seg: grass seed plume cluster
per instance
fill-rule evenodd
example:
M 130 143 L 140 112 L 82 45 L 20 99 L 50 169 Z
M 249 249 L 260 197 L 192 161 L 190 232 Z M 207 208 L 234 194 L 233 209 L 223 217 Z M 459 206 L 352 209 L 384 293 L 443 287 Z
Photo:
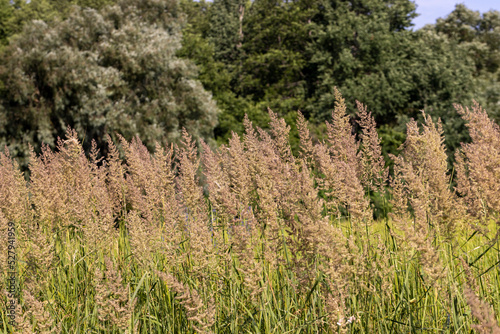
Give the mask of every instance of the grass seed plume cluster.
M 469 108 L 455 106 L 467 125 L 472 139 L 458 151 L 453 172 L 448 169 L 441 122 L 424 113 L 424 124 L 407 123 L 407 136 L 398 156 L 391 156 L 394 166 L 390 176 L 383 159 L 374 120 L 362 103 L 353 121 L 347 114 L 344 98 L 335 90 L 336 104 L 323 141 L 313 141 L 306 119 L 298 112 L 297 125 L 300 137 L 300 151 L 294 155 L 289 144 L 290 126 L 269 109 L 269 132 L 255 126 L 245 117 L 243 136 L 233 133 L 228 142 L 215 150 L 183 131 L 179 145 L 158 145 L 151 154 L 138 138 L 128 142 L 120 136 L 116 143 L 108 136 L 108 154 L 102 158 L 95 145 L 87 156 L 74 130 L 68 129 L 65 141 L 60 139 L 56 152 L 45 146 L 40 155 L 31 152 L 28 183 L 7 151 L 0 155 L 0 255 L 2 302 L 0 323 L 4 333 L 14 330 L 7 318 L 7 230 L 9 222 L 15 222 L 18 278 L 16 282 L 16 328 L 26 333 L 346 333 L 460 332 L 499 333 L 500 293 L 499 219 L 500 215 L 500 129 L 477 103 Z M 376 199 L 390 212 L 387 219 L 373 220 Z M 359 135 L 353 133 L 354 120 L 358 123 Z

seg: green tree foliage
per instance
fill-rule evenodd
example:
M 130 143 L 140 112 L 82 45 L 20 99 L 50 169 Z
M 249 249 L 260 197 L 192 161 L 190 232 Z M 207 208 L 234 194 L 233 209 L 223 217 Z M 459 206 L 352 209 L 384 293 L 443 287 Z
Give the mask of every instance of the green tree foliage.
M 477 11 L 470 10 L 464 4 L 458 4 L 453 12 L 446 17 L 438 19 L 435 25 L 426 27 L 426 29 L 433 30 L 446 36 L 453 42 L 459 44 L 462 48 L 466 49 L 470 57 L 474 62 L 476 70 L 474 74 L 478 81 L 474 86 L 474 97 L 485 106 L 494 119 L 500 120 L 500 11 L 492 10 L 482 14 Z
M 0 49 L 3 45 L 7 44 L 8 38 L 10 35 L 10 31 L 8 23 L 12 17 L 13 15 L 14 10 L 12 5 L 11 5 L 9 0 L 0 0 Z
M 185 1 L 190 29 L 184 37 L 184 57 L 193 58 L 200 67 L 204 87 L 212 91 L 222 111 L 220 125 L 215 132 L 218 137 L 227 137 L 232 130 L 240 131 L 235 124 L 241 124 L 244 113 L 252 114 L 251 118 L 259 125 L 265 127 L 268 106 L 293 124 L 293 112 L 300 108 L 310 120 L 313 126 L 328 118 L 334 106 L 333 87 L 339 87 L 348 102 L 348 111 L 353 114 L 356 99 L 366 104 L 375 117 L 384 141 L 384 152 L 394 152 L 404 139 L 405 124 L 411 118 L 421 118 L 421 109 L 425 110 L 436 119 L 441 116 L 448 146 L 452 151 L 464 137 L 463 123 L 456 114 L 453 103 L 469 104 L 478 94 L 477 89 L 487 88 L 487 81 L 478 80 L 475 56 L 469 46 L 457 42 L 442 32 L 430 29 L 412 30 L 412 19 L 416 16 L 414 3 L 409 0 L 298 0 L 294 1 L 258 0 L 242 5 L 241 0 L 217 0 L 211 4 Z M 490 14 L 488 23 L 494 27 L 494 18 Z
M 17 33 L 21 32 L 24 26 L 34 20 L 42 20 L 46 22 L 51 22 L 58 19 L 66 19 L 74 5 L 86 8 L 90 8 L 99 9 L 109 4 L 116 3 L 118 0 L 28 0 L 0 0 L 0 43 L 6 44 L 9 37 Z
M 2 5 L 0 5 L 3 9 L 9 13 L 9 15 L 2 19 L 2 30 L 4 30 L 4 35 L 3 44 L 7 44 L 9 38 L 13 35 L 22 31 L 24 25 L 36 19 L 47 21 L 53 21 L 58 15 L 58 13 L 49 0 L 34 0 L 28 2 L 24 0 L 16 0 L 12 1 L 8 0 L 2 0 Z
M 310 46 L 312 55 L 311 60 L 317 67 L 317 82 L 311 102 L 308 106 L 317 119 L 322 120 L 328 117 L 334 104 L 333 87 L 338 86 L 353 110 L 356 99 L 366 104 L 372 112 L 381 129 L 385 152 L 394 152 L 401 142 L 395 138 L 403 138 L 404 126 L 410 118 L 421 118 L 421 110 L 424 110 L 434 117 L 442 117 L 449 148 L 455 148 L 462 138 L 457 132 L 464 133 L 463 124 L 453 108 L 452 102 L 470 103 L 473 97 L 472 91 L 474 66 L 468 55 L 467 50 L 449 41 L 446 37 L 427 31 L 411 31 L 412 19 L 416 16 L 414 3 L 406 0 L 375 0 L 345 1 L 332 0 L 325 2 L 325 7 L 315 19 L 314 41 Z
M 196 66 L 187 60 L 178 58 L 176 53 L 181 47 L 180 14 L 177 2 L 166 0 L 122 0 L 117 5 L 100 10 L 74 8 L 66 20 L 52 24 L 37 20 L 26 26 L 22 33 L 12 41 L 0 58 L 0 81 L 5 83 L 0 92 L 0 145 L 7 145 L 14 156 L 24 158 L 29 154 L 28 143 L 37 143 L 35 150 L 44 142 L 53 145 L 57 136 L 62 136 L 69 125 L 87 138 L 96 138 L 100 147 L 104 147 L 106 133 L 113 135 L 116 131 L 128 139 L 138 134 L 150 148 L 158 141 L 166 140 L 175 141 L 180 135 L 180 130 L 183 126 L 196 137 L 212 139 L 218 111 L 210 93 L 206 92 L 198 80 Z
M 118 0 L 0 0 L 0 42 L 7 46 L 9 38 L 15 44 L 4 51 L 0 76 L 2 124 L 16 124 L 10 131 L 19 130 L 26 137 L 17 143 L 18 152 L 25 152 L 26 143 L 32 139 L 46 140 L 60 133 L 66 124 L 75 124 L 79 133 L 100 138 L 103 132 L 119 129 L 128 136 L 141 132 L 146 142 L 163 137 L 175 137 L 179 126 L 190 124 L 193 133 L 208 137 L 213 133 L 219 142 L 225 142 L 233 130 L 242 134 L 245 113 L 260 127 L 268 127 L 268 106 L 292 124 L 291 135 L 297 137 L 294 124 L 295 110 L 301 110 L 310 121 L 313 132 L 319 133 L 324 120 L 329 118 L 334 105 L 334 87 L 338 87 L 346 99 L 349 113 L 354 114 L 356 99 L 366 104 L 378 123 L 385 153 L 394 153 L 405 138 L 405 125 L 410 118 L 421 118 L 422 109 L 435 119 L 441 118 L 448 148 L 451 152 L 467 137 L 463 122 L 453 107 L 453 103 L 470 104 L 474 98 L 484 105 L 494 119 L 500 119 L 500 14 L 496 10 L 481 14 L 460 5 L 447 17 L 417 31 L 412 31 L 412 20 L 416 15 L 414 2 L 410 0 L 254 0 L 180 1 L 180 6 L 174 0 L 121 1 L 118 7 L 103 9 Z M 40 22 L 20 33 L 25 25 L 33 19 L 45 21 L 45 26 Z M 188 18 L 180 36 L 180 16 Z M 216 109 L 220 109 L 218 125 L 214 129 Z M 101 11 L 83 10 L 79 7 L 93 8 Z M 292 138 L 292 146 L 296 147 L 296 138 Z
M 231 135 L 231 131 L 242 132 L 241 124 L 246 113 L 258 126 L 266 127 L 269 121 L 267 109 L 269 107 L 291 120 L 297 109 L 303 109 L 307 102 L 308 60 L 305 50 L 310 38 L 311 20 L 316 10 L 312 1 L 276 1 L 262 0 L 244 3 L 240 0 L 215 0 L 207 9 L 199 3 L 187 1 L 188 19 L 194 29 L 184 32 L 184 49 L 191 49 L 184 56 L 195 59 L 207 76 L 201 74 L 200 78 L 206 88 L 212 91 L 221 109 L 220 122 L 215 133 L 220 139 L 226 139 Z M 204 61 L 196 53 L 205 44 Z M 196 16 L 192 14 L 195 7 L 201 9 Z M 199 35 L 193 39 L 197 31 Z M 211 56 L 206 56 L 211 51 Z
M 213 93 L 213 97 L 221 111 L 219 115 L 219 123 L 214 132 L 217 141 L 223 143 L 230 137 L 232 131 L 243 133 L 243 118 L 246 113 L 259 125 L 265 125 L 268 121 L 267 114 L 258 109 L 253 101 L 242 95 L 237 93 L 235 88 L 238 84 L 237 70 L 241 65 L 240 59 L 234 57 L 240 57 L 239 26 L 233 25 L 233 44 L 226 43 L 223 37 L 230 34 L 228 32 L 216 33 L 216 29 L 229 29 L 223 27 L 224 17 L 228 20 L 234 20 L 235 14 L 225 9 L 220 13 L 216 13 L 216 6 L 228 6 L 240 12 L 239 1 L 233 4 L 185 0 L 181 2 L 182 9 L 186 13 L 188 23 L 183 30 L 183 45 L 177 55 L 191 60 L 199 66 L 199 79 L 205 88 Z M 240 11 L 244 14 L 245 10 Z
M 500 12 L 495 10 L 489 11 L 481 15 L 480 12 L 471 10 L 462 4 L 457 4 L 455 10 L 445 18 L 439 18 L 433 27 L 435 31 L 445 34 L 451 39 L 461 43 L 470 43 L 471 53 L 473 53 L 478 71 L 496 72 L 500 67 Z
M 242 65 L 238 74 L 239 84 L 236 88 L 239 94 L 250 97 L 263 109 L 270 107 L 283 116 L 298 109 L 304 109 L 307 102 L 308 84 L 309 78 L 307 45 L 311 40 L 311 21 L 318 9 L 316 4 L 312 1 L 304 0 L 292 1 L 270 0 L 255 0 L 249 10 L 243 28 L 244 35 Z
M 209 20 L 210 25 L 207 34 L 208 39 L 214 47 L 214 58 L 226 64 L 231 64 L 239 60 L 239 54 L 243 38 L 243 20 L 245 16 L 245 3 L 241 0 L 214 0 L 211 6 L 211 14 Z
M 384 0 L 364 0 L 352 2 L 333 0 L 324 2 L 325 7 L 315 19 L 314 41 L 311 45 L 312 56 L 311 60 L 317 67 L 316 101 L 312 107 L 318 119 L 323 119 L 328 116 L 334 105 L 333 87 L 338 86 L 348 101 L 354 104 L 353 95 L 361 93 L 355 97 L 370 107 L 379 122 L 382 116 L 404 106 L 407 99 L 401 89 L 407 78 L 404 72 L 410 56 L 408 47 L 413 32 L 404 29 L 411 27 L 411 18 L 415 16 L 413 7 L 409 1 L 403 0 L 390 1 Z

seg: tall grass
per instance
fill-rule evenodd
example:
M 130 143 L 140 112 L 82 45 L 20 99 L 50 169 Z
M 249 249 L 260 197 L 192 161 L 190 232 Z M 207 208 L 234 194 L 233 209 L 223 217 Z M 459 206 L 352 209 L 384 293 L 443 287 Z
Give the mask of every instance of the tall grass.
M 103 158 L 95 148 L 86 156 L 75 132 L 70 128 L 54 153 L 47 146 L 39 156 L 32 152 L 28 184 L 7 151 L 0 155 L 0 204 L 1 330 L 7 334 L 16 330 L 28 333 L 450 333 L 463 332 L 500 333 L 500 254 L 499 247 L 500 181 L 500 129 L 477 104 L 470 108 L 457 107 L 468 125 L 472 140 L 457 153 L 456 188 L 452 188 L 440 122 L 424 114 L 425 124 L 409 122 L 406 140 L 399 155 L 394 157 L 394 174 L 389 178 L 373 119 L 361 103 L 356 119 L 362 131 L 356 137 L 341 94 L 336 92 L 337 102 L 323 142 L 313 142 L 305 118 L 299 113 L 297 122 L 301 151 L 294 157 L 288 141 L 290 127 L 270 110 L 270 132 L 257 128 L 245 117 L 245 135 L 234 134 L 227 144 L 215 150 L 183 133 L 180 145 L 157 146 L 151 154 L 139 140 L 109 142 L 109 154 Z M 15 299 L 8 298 L 8 222 L 16 224 L 17 277 Z M 374 195 L 384 199 L 391 212 L 388 220 L 373 220 Z M 16 326 L 10 326 L 6 306 L 16 302 Z

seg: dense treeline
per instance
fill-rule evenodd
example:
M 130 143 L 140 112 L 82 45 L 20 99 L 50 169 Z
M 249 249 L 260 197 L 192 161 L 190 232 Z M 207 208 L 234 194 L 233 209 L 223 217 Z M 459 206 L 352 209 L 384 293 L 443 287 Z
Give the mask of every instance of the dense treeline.
M 189 25 L 185 28 L 183 55 L 192 59 L 200 66 L 200 79 L 207 89 L 211 90 L 222 111 L 216 134 L 221 137 L 229 136 L 235 120 L 241 121 L 245 113 L 251 114 L 260 125 L 265 126 L 268 106 L 288 120 L 293 120 L 295 110 L 299 109 L 317 125 L 327 118 L 334 105 L 333 91 L 335 86 L 339 87 L 349 104 L 350 112 L 354 114 L 356 98 L 368 105 L 379 124 L 385 152 L 394 151 L 404 139 L 404 125 L 412 118 L 421 118 L 421 110 L 425 109 L 436 119 L 441 116 L 449 149 L 454 150 L 460 141 L 467 140 L 463 125 L 453 108 L 453 100 L 468 104 L 474 99 L 485 105 L 493 117 L 498 119 L 498 91 L 500 43 L 500 12 L 492 11 L 481 15 L 460 5 L 446 18 L 417 31 L 412 30 L 412 19 L 416 16 L 414 3 L 407 0 L 320 1 L 304 0 L 286 2 L 262 0 L 244 3 L 238 0 L 216 0 L 212 3 L 184 1 L 182 6 L 188 14 Z M 221 29 L 220 22 L 232 22 Z
M 156 140 L 176 140 L 184 126 L 194 135 L 223 142 L 231 136 L 231 131 L 243 133 L 242 121 L 246 113 L 258 126 L 267 127 L 269 107 L 292 124 L 292 147 L 297 148 L 297 132 L 293 125 L 299 109 L 311 123 L 314 135 L 321 138 L 324 131 L 322 125 L 334 106 L 333 89 L 337 86 L 346 98 L 349 113 L 354 114 L 356 98 L 367 105 L 378 122 L 384 154 L 394 152 L 404 140 L 404 127 L 410 118 L 422 119 L 422 108 L 435 119 L 441 118 L 448 148 L 452 152 L 467 136 L 462 120 L 457 116 L 452 103 L 471 104 L 473 99 L 484 105 L 493 119 L 500 119 L 500 14 L 497 10 L 481 14 L 460 5 L 447 17 L 416 31 L 412 27 L 412 19 L 417 16 L 414 2 L 407 0 L 300 0 L 294 1 L 254 0 L 175 1 L 99 0 L 15 0 L 0 0 L 0 144 L 8 146 L 12 154 L 22 160 L 28 157 L 30 143 L 38 151 L 43 141 L 54 147 L 57 136 L 62 136 L 69 125 L 87 138 L 95 138 L 103 149 L 105 134 L 119 132 L 128 139 L 138 133 L 150 149 Z
M 178 57 L 176 53 L 181 47 L 181 15 L 177 3 L 166 1 L 145 1 L 126 0 L 99 10 L 74 6 L 66 19 L 52 23 L 37 20 L 25 26 L 22 32 L 13 39 L 3 53 L 0 80 L 3 84 L 0 97 L 0 110 L 4 124 L 0 135 L 13 155 L 24 158 L 29 154 L 29 145 L 35 145 L 35 150 L 39 149 L 42 142 L 51 143 L 70 125 L 87 137 L 96 139 L 98 147 L 104 147 L 106 134 L 120 133 L 128 139 L 139 133 L 152 149 L 155 141 L 176 140 L 182 127 L 202 138 L 211 139 L 217 120 L 217 107 L 210 95 L 196 79 L 196 68 L 192 62 Z M 90 149 L 90 141 L 86 141 L 86 148 Z
M 180 334 L 299 333 L 422 333 L 477 333 L 500 334 L 498 319 L 500 312 L 500 183 L 500 129 L 477 104 L 470 107 L 455 106 L 465 122 L 472 141 L 456 151 L 457 187 L 451 190 L 446 150 L 442 140 L 442 125 L 424 114 L 425 123 L 409 122 L 401 153 L 392 158 L 395 174 L 389 179 L 374 121 L 364 105 L 358 104 L 359 137 L 354 135 L 343 97 L 335 90 L 336 105 L 326 125 L 327 140 L 313 140 L 305 116 L 296 113 L 301 149 L 294 155 L 288 141 L 290 126 L 270 110 L 269 132 L 255 126 L 245 117 L 243 135 L 234 134 L 230 140 L 214 150 L 183 131 L 179 145 L 157 145 L 151 154 L 137 136 L 130 143 L 121 136 L 116 144 L 110 139 L 108 153 L 99 159 L 96 149 L 87 157 L 75 131 L 70 129 L 55 151 L 48 148 L 30 157 L 29 183 L 9 155 L 0 152 L 0 328 L 3 333 L 176 333 Z M 391 219 L 372 220 L 371 193 L 390 193 Z

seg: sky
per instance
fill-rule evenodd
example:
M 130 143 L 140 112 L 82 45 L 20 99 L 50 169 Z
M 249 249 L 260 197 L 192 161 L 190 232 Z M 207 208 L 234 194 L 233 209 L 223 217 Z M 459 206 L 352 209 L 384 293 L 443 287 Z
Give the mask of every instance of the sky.
M 467 8 L 478 11 L 482 13 L 492 9 L 500 11 L 500 0 L 414 0 L 417 6 L 416 12 L 421 15 L 412 20 L 415 25 L 413 29 L 418 29 L 422 27 L 426 24 L 430 24 L 435 23 L 436 19 L 445 17 L 454 10 L 456 3 L 463 3 Z

